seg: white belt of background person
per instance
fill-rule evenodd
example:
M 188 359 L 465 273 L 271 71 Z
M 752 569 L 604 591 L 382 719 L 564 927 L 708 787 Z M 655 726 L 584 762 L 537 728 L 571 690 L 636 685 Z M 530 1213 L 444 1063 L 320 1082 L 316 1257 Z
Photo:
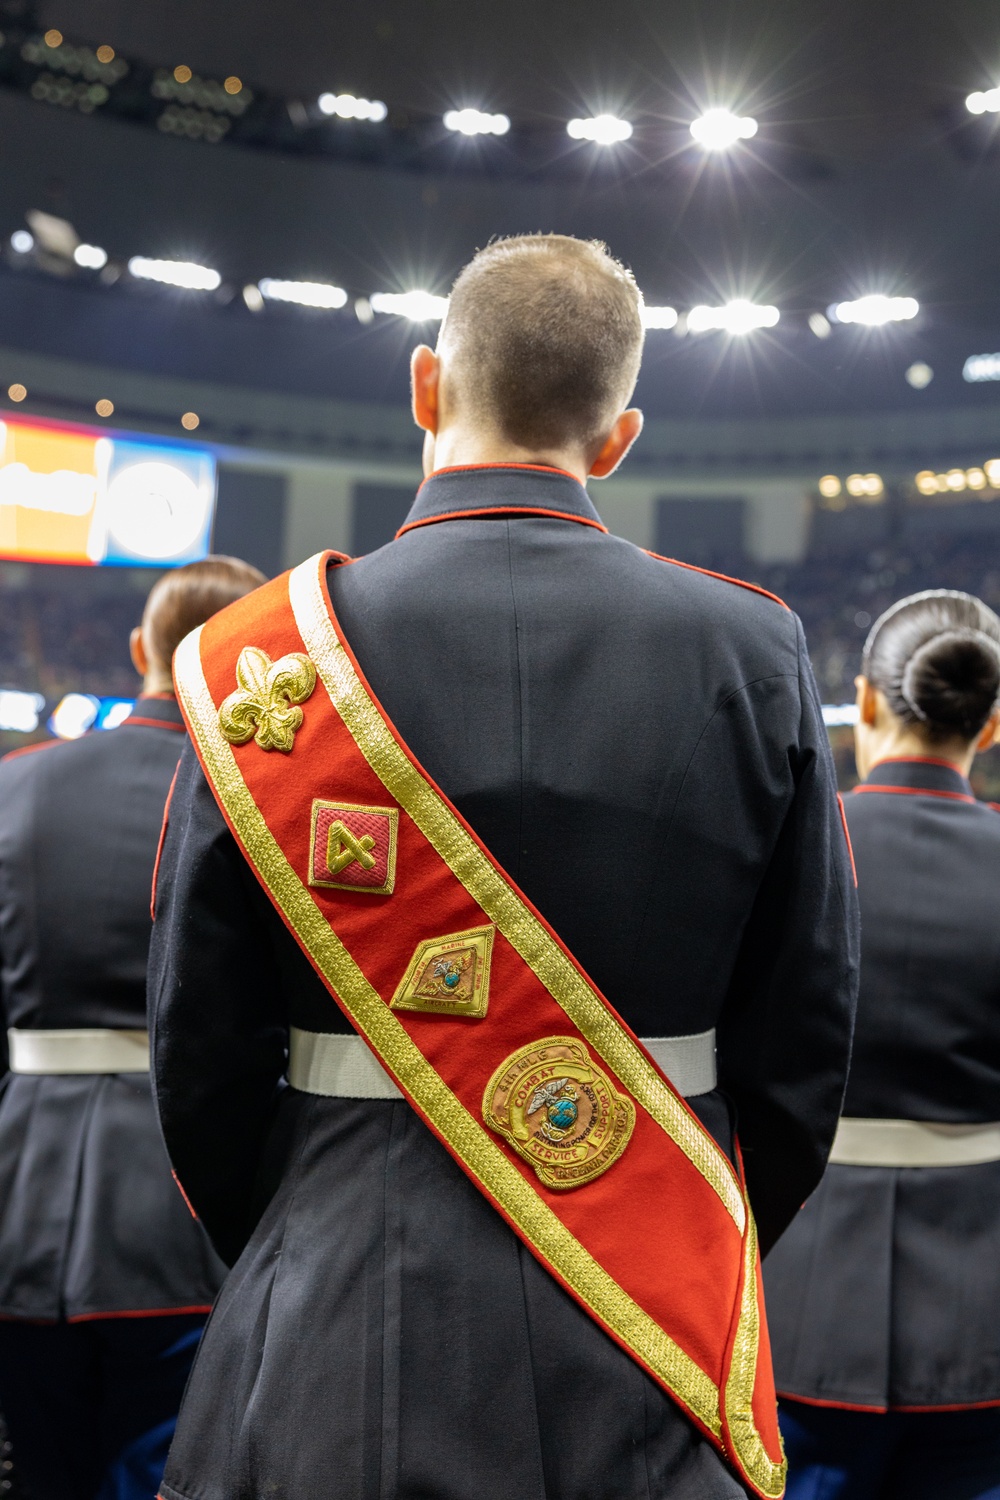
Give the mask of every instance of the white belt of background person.
M 360 1037 L 353 1034 L 316 1033 L 292 1027 L 290 1031 L 288 1078 L 291 1085 L 300 1091 L 330 1097 L 366 1099 L 399 1099 L 403 1097 L 393 1081 Z M 709 1092 L 716 1087 L 715 1030 L 682 1037 L 642 1039 L 644 1044 L 680 1094 L 690 1097 Z
M 1000 1160 L 1000 1122 L 962 1124 L 875 1118 L 841 1117 L 829 1159 L 832 1164 L 876 1167 L 909 1168 L 974 1165 Z
M 42 1075 L 134 1073 L 148 1072 L 150 1065 L 148 1032 L 143 1029 L 112 1029 L 94 1028 L 33 1030 L 12 1028 L 7 1031 L 11 1072 L 17 1074 Z

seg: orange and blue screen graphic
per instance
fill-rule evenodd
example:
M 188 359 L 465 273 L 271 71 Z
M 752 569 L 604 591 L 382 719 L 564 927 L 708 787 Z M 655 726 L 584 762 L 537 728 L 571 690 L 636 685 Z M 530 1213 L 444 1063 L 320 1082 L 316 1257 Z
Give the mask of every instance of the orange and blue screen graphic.
M 204 557 L 209 549 L 216 491 L 215 455 L 205 447 L 54 423 L 8 418 L 0 423 L 0 557 L 47 562 L 162 567 L 179 565 Z

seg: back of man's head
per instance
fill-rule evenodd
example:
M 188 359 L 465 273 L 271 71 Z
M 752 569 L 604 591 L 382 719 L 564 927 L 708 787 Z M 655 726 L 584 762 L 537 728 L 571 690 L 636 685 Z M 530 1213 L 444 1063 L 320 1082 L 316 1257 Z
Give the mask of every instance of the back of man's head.
M 150 592 L 144 610 L 141 629 L 145 654 L 150 668 L 159 668 L 169 672 L 174 652 L 186 635 L 224 607 L 254 590 L 266 581 L 265 576 L 255 567 L 239 559 L 221 555 L 214 555 L 163 574 Z
M 643 346 L 642 298 L 631 274 L 599 242 L 542 234 L 498 240 L 477 254 L 460 274 L 452 290 L 438 348 L 447 367 L 448 397 L 457 420 L 482 426 L 525 449 L 589 447 L 605 434 L 627 403 L 637 379 Z

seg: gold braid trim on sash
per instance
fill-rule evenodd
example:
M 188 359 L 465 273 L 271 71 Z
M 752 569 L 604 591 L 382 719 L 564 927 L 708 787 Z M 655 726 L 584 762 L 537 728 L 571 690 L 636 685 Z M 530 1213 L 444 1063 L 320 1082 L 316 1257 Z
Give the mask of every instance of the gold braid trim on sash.
M 731 1443 L 745 1471 L 769 1500 L 779 1500 L 784 1493 L 787 1467 L 783 1444 L 781 1461 L 776 1463 L 769 1457 L 756 1426 L 752 1406 L 759 1348 L 760 1322 L 756 1278 L 757 1244 L 756 1227 L 751 1213 L 745 1239 L 743 1281 L 739 1321 L 725 1393 L 725 1407 Z
M 724 1153 L 666 1084 L 630 1036 L 609 1013 L 564 951 L 498 872 L 456 816 L 406 756 L 362 684 L 332 625 L 323 589 L 325 553 L 304 562 L 289 573 L 289 595 L 296 622 L 307 651 L 335 707 L 370 766 L 456 876 L 634 1098 L 689 1159 L 720 1197 L 742 1236 L 746 1226 L 746 1208 L 741 1187 Z
M 217 712 L 200 663 L 201 627 L 184 639 L 175 656 L 175 676 L 185 712 L 213 785 L 254 866 L 319 971 L 325 975 L 358 1030 L 482 1188 L 594 1316 L 626 1345 L 721 1444 L 720 1393 L 712 1379 L 631 1299 L 558 1218 L 434 1070 L 361 971 L 282 852 L 245 783 L 231 747 L 220 730 Z M 330 673 L 330 655 L 310 630 L 318 670 Z M 329 633 L 334 636 L 321 595 L 317 595 Z M 317 561 L 302 565 L 316 575 Z M 339 656 L 349 669 L 350 663 L 338 644 Z

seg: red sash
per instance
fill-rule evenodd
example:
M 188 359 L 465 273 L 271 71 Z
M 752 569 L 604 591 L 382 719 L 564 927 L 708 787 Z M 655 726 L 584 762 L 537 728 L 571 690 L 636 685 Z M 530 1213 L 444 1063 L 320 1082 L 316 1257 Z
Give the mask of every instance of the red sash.
M 559 939 L 416 761 L 372 695 L 333 614 L 326 586 L 327 552 L 231 606 L 186 639 L 174 658 L 178 697 L 208 780 L 251 868 L 339 1006 L 431 1130 L 538 1259 L 596 1321 L 668 1392 L 759 1495 L 775 1500 L 783 1494 L 785 1468 L 778 1427 L 755 1230 L 742 1183 L 727 1158 Z

